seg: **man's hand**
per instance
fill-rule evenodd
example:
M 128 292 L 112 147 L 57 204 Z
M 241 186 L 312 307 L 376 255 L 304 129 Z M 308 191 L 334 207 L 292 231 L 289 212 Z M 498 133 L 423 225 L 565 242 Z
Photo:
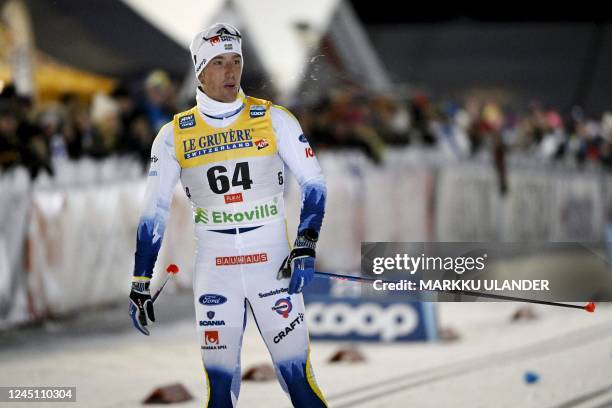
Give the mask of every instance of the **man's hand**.
M 132 288 L 129 297 L 130 301 L 129 308 L 129 313 L 135 328 L 144 334 L 149 336 L 149 331 L 146 326 L 155 321 L 154 310 L 149 288 L 150 281 L 132 281 Z
M 314 276 L 316 251 L 315 253 L 316 242 L 318 238 L 318 234 L 311 230 L 306 230 L 296 238 L 293 250 L 285 259 L 278 272 L 277 279 L 281 279 L 291 277 L 288 290 L 288 294 L 301 293 L 304 287 L 310 283 Z

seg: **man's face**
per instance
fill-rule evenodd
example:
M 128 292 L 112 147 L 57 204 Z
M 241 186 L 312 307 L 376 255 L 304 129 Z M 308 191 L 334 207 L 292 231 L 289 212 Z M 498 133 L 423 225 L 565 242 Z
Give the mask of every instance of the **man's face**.
M 227 103 L 232 102 L 236 99 L 240 88 L 240 84 L 242 68 L 242 59 L 240 55 L 235 53 L 226 53 L 217 56 L 211 60 L 200 74 L 198 78 L 202 84 L 203 91 L 211 98 L 218 101 Z

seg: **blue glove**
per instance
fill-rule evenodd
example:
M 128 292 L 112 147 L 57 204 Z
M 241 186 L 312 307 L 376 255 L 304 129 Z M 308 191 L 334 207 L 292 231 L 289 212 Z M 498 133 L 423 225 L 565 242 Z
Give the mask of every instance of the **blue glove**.
M 301 293 L 304 287 L 308 285 L 314 277 L 316 251 L 315 253 L 316 242 L 318 235 L 311 230 L 307 230 L 305 234 L 300 234 L 296 239 L 293 250 L 285 259 L 278 272 L 277 279 L 281 279 L 291 277 L 288 290 L 289 294 Z
M 312 280 L 314 276 L 315 266 L 315 258 L 310 256 L 306 256 L 308 257 L 294 258 L 292 268 L 291 281 L 290 279 L 288 294 L 301 293 L 304 287 L 308 285 Z
M 129 308 L 129 314 L 136 329 L 145 335 L 149 335 L 148 324 L 155 321 L 154 310 L 149 288 L 150 282 L 148 281 L 132 281 L 132 288 L 129 297 L 130 301 Z

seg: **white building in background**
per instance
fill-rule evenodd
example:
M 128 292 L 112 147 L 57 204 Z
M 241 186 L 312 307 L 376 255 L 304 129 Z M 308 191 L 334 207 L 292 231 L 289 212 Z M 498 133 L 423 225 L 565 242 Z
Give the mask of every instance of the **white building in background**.
M 182 0 L 172 3 L 162 0 L 121 0 L 167 35 L 187 49 L 194 33 L 217 21 L 224 21 L 234 25 L 242 31 L 245 39 L 245 47 L 253 50 L 257 60 L 280 97 L 278 103 L 289 103 L 305 81 L 321 79 L 309 74 L 309 63 L 326 56 L 324 52 L 320 52 L 321 40 L 325 38 L 327 45 L 333 47 L 336 61 L 329 65 L 342 72 L 336 74 L 350 79 L 376 91 L 387 91 L 391 88 L 389 78 L 363 28 L 348 2 L 340 0 L 315 0 L 307 2 L 288 2 L 280 0 L 264 0 L 257 2 L 245 0 L 208 0 L 205 7 L 199 0 Z M 190 69 L 184 87 L 184 92 L 192 92 L 195 79 Z M 321 85 L 322 90 L 328 87 Z

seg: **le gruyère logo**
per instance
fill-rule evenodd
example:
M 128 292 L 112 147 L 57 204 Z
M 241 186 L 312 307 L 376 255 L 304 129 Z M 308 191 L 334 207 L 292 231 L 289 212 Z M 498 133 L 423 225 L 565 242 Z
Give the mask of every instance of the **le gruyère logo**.
M 183 140 L 184 158 L 188 159 L 208 154 L 224 151 L 245 148 L 249 148 L 253 146 L 252 134 L 252 129 L 231 129 L 227 131 Z

